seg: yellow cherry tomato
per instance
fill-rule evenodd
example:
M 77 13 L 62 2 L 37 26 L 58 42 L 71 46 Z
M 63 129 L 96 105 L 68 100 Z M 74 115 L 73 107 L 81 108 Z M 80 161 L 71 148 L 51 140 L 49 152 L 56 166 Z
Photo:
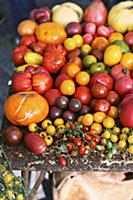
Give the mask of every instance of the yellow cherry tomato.
M 53 137 L 51 135 L 47 135 L 46 137 L 45 135 L 44 141 L 45 141 L 47 146 L 48 146 L 52 145 L 53 141 Z
M 131 135 L 128 137 L 128 141 L 130 144 L 133 143 L 133 135 Z
M 122 140 L 127 140 L 127 135 L 123 133 L 119 135 L 119 138 Z
M 17 200 L 24 200 L 24 195 L 22 194 L 17 194 L 16 199 Z
M 4 174 L 5 173 L 7 169 L 5 165 L 1 164 L 0 167 L 0 174 Z
M 129 52 L 125 53 L 123 55 L 120 63 L 126 68 L 132 71 L 133 71 L 133 53 Z
M 39 133 L 39 136 L 43 138 L 47 135 L 46 132 L 43 131 Z
M 68 129 L 70 129 L 71 125 L 69 122 L 66 122 L 65 127 Z
M 110 131 L 106 130 L 105 132 L 104 130 L 103 136 L 105 139 L 109 139 L 111 136 L 111 135 Z
M 3 179 L 6 184 L 10 183 L 10 181 L 11 183 L 13 179 L 13 175 L 9 173 L 5 174 Z
M 126 146 L 126 141 L 122 140 L 121 139 L 118 143 L 119 148 L 124 149 Z
M 57 128 L 57 132 L 60 133 L 64 132 L 65 126 L 66 125 L 58 125 Z
M 113 131 L 118 134 L 119 132 L 120 134 L 120 128 L 119 127 L 115 127 L 114 126 Z
M 90 76 L 86 71 L 82 71 L 78 73 L 77 73 L 76 77 L 76 81 L 79 85 L 84 86 L 88 84 L 90 80 Z
M 6 195 L 8 199 L 13 199 L 14 197 L 14 191 L 9 189 L 6 190 Z
M 131 154 L 133 154 L 133 145 L 131 145 L 130 147 L 129 145 L 128 152 Z
M 35 123 L 30 123 L 28 126 L 29 131 L 34 132 L 36 132 L 38 128 L 37 124 Z
M 72 38 L 69 38 L 65 39 L 64 43 L 64 47 L 65 47 L 67 51 L 71 51 L 75 49 L 77 45 L 76 46 L 76 41 Z
M 113 135 L 112 134 L 110 138 L 111 142 L 116 143 L 118 140 L 118 136 L 114 134 Z
M 122 127 L 122 133 L 126 133 L 125 134 L 129 133 L 129 128 L 128 127 L 124 127 L 123 129 Z
M 94 120 L 95 122 L 102 123 L 103 121 L 106 116 L 106 114 L 102 112 L 96 112 L 93 114 Z
M 77 73 L 80 72 L 80 67 L 79 66 L 72 63 L 73 64 L 68 65 L 66 71 L 69 77 L 74 78 L 75 78 Z
M 78 117 L 77 121 L 78 123 L 82 123 L 83 117 L 85 116 L 82 115 Z
M 92 49 L 90 45 L 86 44 L 83 44 L 81 48 L 81 54 L 84 56 L 89 54 L 91 50 Z
M 77 34 L 73 36 L 72 39 L 74 39 L 76 43 L 76 47 L 78 48 L 82 46 L 83 44 L 83 39 L 81 35 Z
M 110 43 L 112 43 L 116 41 L 117 40 L 124 40 L 124 38 L 122 34 L 118 32 L 115 32 L 111 34 L 108 39 Z
M 0 200 L 5 200 L 5 197 L 0 197 Z
M 89 114 L 85 114 L 82 120 L 83 125 L 87 126 L 91 126 L 94 120 L 93 117 L 93 115 L 88 113 Z
M 86 68 L 90 68 L 90 67 L 92 64 L 97 62 L 97 60 L 95 56 L 93 55 L 88 55 L 84 57 L 83 60 L 83 66 Z
M 54 120 L 54 124 L 55 126 L 64 125 L 64 120 L 62 118 L 58 118 Z
M 104 63 L 109 66 L 112 66 L 118 64 L 120 62 L 122 55 L 122 51 L 120 46 L 115 45 L 111 45 L 107 47 L 104 53 Z
M 50 135 L 55 135 L 56 131 L 56 130 L 55 126 L 51 125 L 50 125 L 46 128 L 46 132 Z
M 75 85 L 73 81 L 71 80 L 65 80 L 61 83 L 60 88 L 60 90 L 63 95 L 73 95 L 75 92 Z
M 111 106 L 108 114 L 109 116 L 115 119 L 118 115 L 118 111 L 117 107 L 113 106 Z
M 109 116 L 106 116 L 103 121 L 103 126 L 106 128 L 113 128 L 115 124 L 115 122 L 113 118 Z
M 96 131 L 96 134 L 100 134 L 102 131 L 102 125 L 98 123 L 94 122 L 91 126 L 91 130 L 92 129 Z
M 50 125 L 52 125 L 52 124 L 51 120 L 47 119 L 45 119 L 41 124 L 42 128 L 45 129 Z

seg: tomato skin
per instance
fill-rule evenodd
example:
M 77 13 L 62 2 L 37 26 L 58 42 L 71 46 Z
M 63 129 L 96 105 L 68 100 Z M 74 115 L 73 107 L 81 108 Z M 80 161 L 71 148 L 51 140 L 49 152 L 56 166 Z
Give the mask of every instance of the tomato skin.
M 59 157 L 59 164 L 63 167 L 65 167 L 68 163 L 67 159 L 63 156 Z
M 79 86 L 78 88 L 77 86 L 74 96 L 75 98 L 79 99 L 82 104 L 86 104 L 90 103 L 90 102 L 92 98 L 90 93 L 90 89 L 88 87 L 84 86 Z
M 115 86 L 115 90 L 122 96 L 127 95 L 125 94 L 132 93 L 133 91 L 133 79 L 127 76 L 121 78 L 117 80 L 116 79 Z
M 108 38 L 110 36 L 110 32 L 108 28 L 109 27 L 103 26 L 105 25 L 100 25 L 97 29 L 97 34 L 98 36 L 102 36 L 106 38 Z
M 79 138 L 74 138 L 73 143 L 76 145 L 74 146 L 80 147 L 82 144 L 82 140 Z
M 104 72 L 101 72 L 94 74 L 91 79 L 90 82 L 90 87 L 94 86 L 93 85 L 93 84 L 100 83 L 106 86 L 108 90 L 112 90 L 113 86 L 113 80 L 111 76 Z
M 113 66 L 111 70 L 110 69 L 110 74 L 114 80 L 117 80 L 121 78 L 126 76 L 131 77 L 131 72 L 122 65 L 120 64 Z
M 59 47 L 55 45 L 49 45 L 47 48 L 47 49 L 44 54 L 43 66 L 47 69 L 50 73 L 55 74 L 58 72 L 61 67 L 63 67 L 66 61 L 64 54 L 64 51 L 61 51 Z
M 120 101 L 120 97 L 118 93 L 116 91 L 112 90 L 110 90 L 106 98 L 106 100 L 108 100 L 109 101 L 111 105 L 115 105 Z
M 47 148 L 46 144 L 43 139 L 39 136 L 34 134 L 29 133 L 25 135 L 24 140 L 25 143 L 29 150 L 33 152 L 38 155 L 41 154 L 45 152 Z
M 104 98 L 108 95 L 108 90 L 106 86 L 102 84 L 98 83 L 94 84 L 93 85 L 91 88 L 91 92 L 92 96 L 99 99 Z
M 47 146 L 48 146 L 52 145 L 53 141 L 53 137 L 50 135 L 46 135 L 48 136 L 45 136 L 44 140 Z
M 58 90 L 61 84 L 64 80 L 72 80 L 68 75 L 64 74 L 59 74 L 56 79 L 55 82 L 55 88 L 58 88 Z
M 109 112 L 110 108 L 110 104 L 107 100 L 103 99 L 93 99 L 90 104 L 91 109 L 95 111 L 99 111 L 103 112 L 107 114 Z
M 131 32 L 126 33 L 125 37 L 125 41 L 129 46 L 133 46 L 133 31 Z
M 80 155 L 84 155 L 85 153 L 85 148 L 86 147 L 83 146 L 79 147 L 78 152 Z
M 20 40 L 20 45 L 23 45 L 28 47 L 29 46 L 36 42 L 36 37 L 35 36 L 31 34 L 26 34 L 28 35 L 24 35 Z
M 84 138 L 84 139 L 89 142 L 93 139 L 92 138 L 90 134 L 86 134 Z
M 72 151 L 73 149 L 73 143 L 72 145 L 71 143 L 67 145 L 67 149 L 68 151 Z
M 90 73 L 93 74 L 100 72 L 104 72 L 105 71 L 105 67 L 104 63 L 100 62 L 96 63 L 92 63 L 91 67 L 90 68 Z
M 93 138 L 97 145 L 98 144 L 100 143 L 100 137 L 96 135 L 95 134 Z

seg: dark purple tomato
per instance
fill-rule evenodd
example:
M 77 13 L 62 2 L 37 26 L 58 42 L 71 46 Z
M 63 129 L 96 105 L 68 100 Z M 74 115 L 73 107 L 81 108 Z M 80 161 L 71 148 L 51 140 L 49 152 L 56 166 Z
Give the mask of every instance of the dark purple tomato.
M 66 30 L 67 34 L 70 36 L 72 36 L 76 34 L 82 34 L 82 29 L 83 29 L 81 24 L 77 22 L 71 22 L 67 25 Z
M 71 110 L 73 112 L 77 112 L 81 110 L 82 109 L 82 105 L 80 101 L 81 100 L 79 100 L 75 98 L 71 99 L 68 106 L 70 111 Z
M 75 113 L 69 110 L 68 110 L 64 112 L 63 115 L 63 119 L 66 121 L 74 121 L 75 117 Z
M 79 115 L 83 115 L 91 112 L 91 108 L 87 105 L 83 105 L 81 110 L 79 114 Z
M 59 96 L 56 100 L 55 105 L 56 103 L 56 106 L 62 109 L 66 109 L 68 105 L 69 99 L 65 96 Z
M 59 116 L 60 118 L 62 114 L 62 110 L 56 106 L 52 106 L 50 109 L 49 113 L 50 119 L 53 119 L 51 120 L 58 118 Z

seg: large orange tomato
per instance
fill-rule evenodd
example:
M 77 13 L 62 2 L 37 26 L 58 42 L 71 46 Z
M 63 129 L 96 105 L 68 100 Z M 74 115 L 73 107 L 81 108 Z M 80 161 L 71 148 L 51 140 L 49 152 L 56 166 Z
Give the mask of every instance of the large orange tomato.
M 31 123 L 37 123 L 45 119 L 48 114 L 49 110 L 49 106 L 45 98 L 33 91 L 28 91 L 26 92 L 19 92 L 9 96 L 5 102 L 4 107 L 4 111 L 5 115 L 10 122 L 14 124 L 22 126 L 26 126 Z
M 39 41 L 44 42 L 48 44 L 58 44 L 56 45 L 63 43 L 67 36 L 66 32 L 65 31 L 64 27 L 59 24 L 52 22 L 46 22 L 48 23 L 43 23 L 38 26 L 36 30 L 36 36 Z

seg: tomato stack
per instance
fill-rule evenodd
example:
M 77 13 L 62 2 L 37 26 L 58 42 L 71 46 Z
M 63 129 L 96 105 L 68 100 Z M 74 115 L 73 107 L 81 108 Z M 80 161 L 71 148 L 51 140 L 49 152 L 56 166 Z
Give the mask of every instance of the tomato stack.
M 4 112 L 8 120 L 13 124 L 21 127 L 25 126 L 27 131 L 24 137 L 24 142 L 30 150 L 37 154 L 41 154 L 45 152 L 47 147 L 52 148 L 57 142 L 60 146 L 59 155 L 59 163 L 64 167 L 68 162 L 67 157 L 74 157 L 78 155 L 89 155 L 92 150 L 100 151 L 102 155 L 111 158 L 119 151 L 126 152 L 133 154 L 133 56 L 133 23 L 131 20 L 131 27 L 126 29 L 126 33 L 120 30 L 116 30 L 114 24 L 105 25 L 108 18 L 108 14 L 106 8 L 101 0 L 93 0 L 84 11 L 79 5 L 72 3 L 65 3 L 61 5 L 55 6 L 51 9 L 44 7 L 32 10 L 30 14 L 30 19 L 21 22 L 18 26 L 18 33 L 21 35 L 19 44 L 13 51 L 13 61 L 15 65 L 15 71 L 12 77 L 12 86 L 13 94 L 7 98 L 4 107 Z M 14 144 L 14 140 L 9 142 L 9 138 L 4 136 L 7 143 Z M 61 18 L 61 12 L 64 17 L 64 19 Z M 121 6 L 121 3 L 115 6 Z

